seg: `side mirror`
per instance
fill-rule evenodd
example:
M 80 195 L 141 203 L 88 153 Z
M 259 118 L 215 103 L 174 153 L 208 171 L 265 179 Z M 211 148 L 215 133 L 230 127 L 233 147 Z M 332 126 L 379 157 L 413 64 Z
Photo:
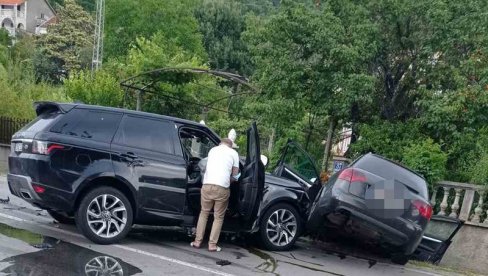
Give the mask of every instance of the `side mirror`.
M 261 161 L 266 169 L 267 165 L 268 166 L 269 159 L 265 155 L 261 155 L 260 157 Z
M 316 183 L 314 182 L 318 179 L 314 177 L 315 178 L 311 178 L 310 180 L 312 183 Z

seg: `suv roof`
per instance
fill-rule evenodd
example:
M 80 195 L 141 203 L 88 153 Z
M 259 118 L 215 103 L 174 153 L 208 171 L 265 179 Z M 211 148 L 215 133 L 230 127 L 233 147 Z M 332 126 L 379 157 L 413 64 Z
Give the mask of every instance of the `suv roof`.
M 157 118 L 171 120 L 175 122 L 198 127 L 208 129 L 207 127 L 201 124 L 194 121 L 169 116 L 161 115 L 153 113 L 139 111 L 135 111 L 126 109 L 110 107 L 83 104 L 73 103 L 62 103 L 43 101 L 45 102 L 35 102 L 34 105 L 37 115 L 39 115 L 46 111 L 51 110 L 57 109 L 64 113 L 68 112 L 72 109 L 76 107 L 97 110 L 117 112 L 128 114 Z

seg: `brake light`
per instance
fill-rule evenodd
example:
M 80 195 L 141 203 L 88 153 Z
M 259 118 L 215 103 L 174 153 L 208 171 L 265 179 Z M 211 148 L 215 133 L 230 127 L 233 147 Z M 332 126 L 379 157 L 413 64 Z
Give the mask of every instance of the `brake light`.
M 41 194 L 45 192 L 45 188 L 41 186 L 34 184 L 32 184 L 33 189 L 36 193 Z
M 347 181 L 350 183 L 357 182 L 366 182 L 367 180 L 365 175 L 357 170 L 356 170 L 352 168 L 348 168 L 344 170 L 343 170 L 338 177 L 339 179 Z
M 415 209 L 412 211 L 416 213 L 418 212 L 419 215 L 429 220 L 430 220 L 432 216 L 433 210 L 431 205 L 420 200 L 413 200 L 412 203 Z
M 64 146 L 56 144 L 48 144 L 50 143 L 44 141 L 40 141 L 34 140 L 32 144 L 32 153 L 44 155 L 48 155 L 49 154 L 53 151 L 57 149 L 64 149 Z

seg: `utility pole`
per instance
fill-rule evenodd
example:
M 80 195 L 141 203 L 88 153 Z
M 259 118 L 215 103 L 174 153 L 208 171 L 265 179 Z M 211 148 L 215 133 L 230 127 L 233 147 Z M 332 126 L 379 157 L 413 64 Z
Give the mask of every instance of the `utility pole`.
M 96 0 L 96 18 L 94 38 L 93 52 L 92 61 L 92 75 L 96 71 L 102 67 L 103 53 L 103 46 L 104 28 L 105 0 Z

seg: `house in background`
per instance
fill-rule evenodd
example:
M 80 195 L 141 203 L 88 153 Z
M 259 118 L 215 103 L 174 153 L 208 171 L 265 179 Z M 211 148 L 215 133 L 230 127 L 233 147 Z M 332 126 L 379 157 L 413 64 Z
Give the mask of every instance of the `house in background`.
M 17 32 L 25 32 L 33 34 L 41 34 L 47 25 L 55 20 L 55 11 L 46 0 L 0 0 L 0 17 L 1 27 L 7 30 L 11 36 L 15 36 Z

